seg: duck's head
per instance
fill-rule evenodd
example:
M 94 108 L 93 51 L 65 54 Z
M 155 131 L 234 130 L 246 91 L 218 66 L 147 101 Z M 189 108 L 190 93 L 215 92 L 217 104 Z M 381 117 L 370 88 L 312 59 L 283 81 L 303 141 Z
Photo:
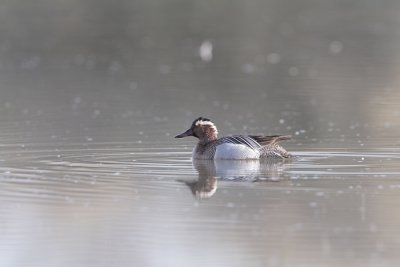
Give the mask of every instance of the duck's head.
M 201 142 L 208 142 L 214 140 L 216 140 L 218 135 L 218 131 L 216 127 L 213 122 L 209 119 L 202 117 L 200 117 L 193 121 L 193 122 L 191 126 L 188 130 L 183 133 L 176 136 L 174 137 L 177 138 L 181 138 L 189 136 L 193 136 L 198 138 Z

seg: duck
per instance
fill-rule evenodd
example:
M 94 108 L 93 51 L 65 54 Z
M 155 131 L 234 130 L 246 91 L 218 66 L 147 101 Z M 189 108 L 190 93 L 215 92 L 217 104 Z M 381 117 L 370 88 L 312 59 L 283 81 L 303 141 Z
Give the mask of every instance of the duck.
M 200 117 L 194 120 L 190 128 L 184 132 L 174 137 L 177 138 L 182 138 L 190 136 L 196 137 L 199 140 L 192 153 L 192 159 L 199 160 L 251 160 L 268 158 L 285 159 L 292 157 L 292 155 L 279 145 L 279 142 L 292 139 L 290 135 L 273 135 L 269 136 L 261 135 L 235 135 L 218 138 L 218 131 L 216 125 L 209 119 L 204 117 Z

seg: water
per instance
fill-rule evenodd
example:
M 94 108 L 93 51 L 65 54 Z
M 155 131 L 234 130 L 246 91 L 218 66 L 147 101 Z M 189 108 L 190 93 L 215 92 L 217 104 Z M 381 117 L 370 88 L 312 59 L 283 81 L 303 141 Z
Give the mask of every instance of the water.
M 394 211 L 399 203 L 400 180 L 399 155 L 393 151 L 365 149 L 349 152 L 343 149 L 296 151 L 300 158 L 287 162 L 262 162 L 254 161 L 235 163 L 225 161 L 215 162 L 206 161 L 198 162 L 192 167 L 190 152 L 179 144 L 174 148 L 169 142 L 149 149 L 147 145 L 140 146 L 130 143 L 84 143 L 68 143 L 32 144 L 28 146 L 8 147 L 2 151 L 1 184 L 2 221 L 1 260 L 3 266 L 38 266 L 97 265 L 104 266 L 137 264 L 141 266 L 188 265 L 215 265 L 286 266 L 321 265 L 338 266 L 348 264 L 358 266 L 367 263 L 373 266 L 397 263 L 398 239 L 398 219 Z
M 397 57 L 400 39 L 398 1 L 356 1 L 316 2 L 309 0 L 294 1 L 209 2 L 173 1 L 167 2 L 115 1 L 111 4 L 73 1 L 44 1 L 32 4 L 13 1 L 1 4 L 0 79 L 0 266 L 313 266 L 395 266 L 399 264 L 400 234 L 397 208 L 400 204 L 400 120 L 399 61 Z M 291 161 L 192 162 L 190 157 L 195 140 L 190 138 L 177 140 L 172 137 L 187 129 L 197 116 L 211 117 L 222 134 L 291 134 L 294 138 L 283 145 L 297 157 Z

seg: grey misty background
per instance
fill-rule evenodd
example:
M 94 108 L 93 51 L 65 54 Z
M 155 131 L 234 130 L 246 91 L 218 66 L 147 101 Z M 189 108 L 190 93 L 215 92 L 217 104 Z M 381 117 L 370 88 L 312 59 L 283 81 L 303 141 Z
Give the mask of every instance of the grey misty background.
M 399 87 L 400 1 L 350 0 L 169 1 L 33 0 L 2 0 L 0 7 L 0 266 L 369 266 L 397 266 L 400 243 L 397 210 L 400 204 L 398 178 L 399 174 L 400 91 Z M 173 136 L 185 130 L 200 115 L 213 118 L 222 134 L 256 133 L 293 135 L 294 140 L 284 143 L 285 149 L 302 156 L 297 160 L 271 166 L 273 178 L 283 178 L 278 182 L 233 182 L 218 180 L 218 189 L 210 199 L 199 201 L 182 181 L 198 181 L 204 175 L 193 167 L 189 156 L 195 139 L 175 140 Z M 247 165 L 230 172 L 244 176 L 254 173 L 264 178 L 270 174 Z M 223 173 L 224 168 L 216 164 L 215 169 Z
M 157 134 L 161 126 L 165 133 L 158 138 L 168 138 L 198 115 L 208 116 L 217 121 L 226 134 L 236 132 L 257 132 L 291 134 L 304 133 L 302 138 L 341 137 L 396 137 L 399 132 L 398 48 L 399 44 L 399 1 L 121 1 L 3 1 L 0 5 L 0 106 L 2 122 L 19 127 L 29 121 L 29 131 L 34 131 L 35 127 L 52 135 L 66 134 L 93 127 L 99 130 L 113 128 L 134 136 L 144 127 L 147 131 L 145 135 Z M 212 59 L 205 60 L 198 54 L 204 42 L 212 44 Z

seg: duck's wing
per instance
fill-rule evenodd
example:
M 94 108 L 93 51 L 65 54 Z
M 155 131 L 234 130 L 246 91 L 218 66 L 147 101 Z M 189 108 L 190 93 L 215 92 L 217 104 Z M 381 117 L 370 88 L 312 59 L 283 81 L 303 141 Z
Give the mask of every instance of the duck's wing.
M 263 147 L 262 146 L 259 142 L 252 137 L 250 136 L 234 135 L 236 136 L 231 136 L 223 137 L 215 141 L 215 146 L 228 143 L 233 144 L 238 144 L 245 145 L 250 148 L 254 150 L 258 150 Z
M 270 136 L 252 135 L 248 136 L 253 139 L 262 146 L 265 146 L 275 144 L 281 141 L 288 140 L 292 139 L 290 135 L 274 135 Z

